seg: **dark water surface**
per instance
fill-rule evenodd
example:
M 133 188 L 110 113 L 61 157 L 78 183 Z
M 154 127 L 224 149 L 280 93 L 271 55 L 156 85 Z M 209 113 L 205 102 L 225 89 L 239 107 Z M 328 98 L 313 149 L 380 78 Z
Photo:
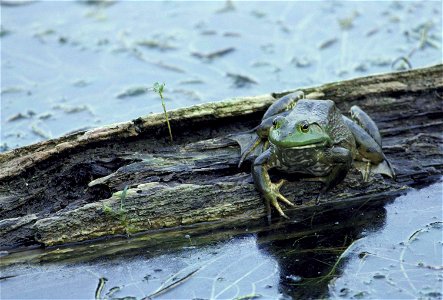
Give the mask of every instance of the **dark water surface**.
M 404 68 L 410 63 L 414 68 L 442 62 L 442 1 L 369 2 L 179 2 L 175 1 L 137 2 L 43 1 L 24 5 L 12 5 L 7 1 L 1 5 L 1 151 L 58 136 L 74 130 L 122 121 L 161 110 L 161 104 L 156 93 L 145 91 L 156 81 L 166 83 L 166 104 L 169 109 L 244 95 L 255 95 Z M 145 297 L 171 285 L 168 289 L 154 297 L 163 299 L 194 298 L 232 299 L 237 297 L 278 298 L 370 298 L 374 299 L 423 298 L 441 298 L 443 281 L 442 234 L 442 182 L 418 191 L 413 191 L 383 207 L 331 215 L 315 224 L 286 224 L 277 228 L 245 229 L 241 234 L 209 235 L 204 242 L 184 232 L 180 239 L 153 245 L 147 239 L 142 246 L 133 239 L 125 240 L 127 252 L 96 259 L 64 260 L 61 253 L 59 262 L 35 263 L 46 251 L 38 250 L 17 253 L 1 258 L 25 262 L 19 265 L 1 265 L 0 299 L 94 298 L 100 279 L 106 277 L 100 298 Z M 309 234 L 296 235 L 301 230 Z
M 80 246 L 69 249 L 53 249 L 56 262 L 48 263 L 30 263 L 37 257 L 49 251 L 35 250 L 11 254 L 13 260 L 23 262 L 18 265 L 2 266 L 1 277 L 15 276 L 0 281 L 2 299 L 93 298 L 101 278 L 106 278 L 101 294 L 101 298 L 135 297 L 139 299 L 151 295 L 172 284 L 177 284 L 152 298 L 167 299 L 232 299 L 247 296 L 266 299 L 273 298 L 348 298 L 392 299 L 441 298 L 443 278 L 442 203 L 442 181 L 421 190 L 412 191 L 384 207 L 364 208 L 327 215 L 311 224 L 286 224 L 277 228 L 265 227 L 255 233 L 248 233 L 256 229 L 247 227 L 240 233 L 233 235 L 218 235 L 208 232 L 206 237 L 196 237 L 184 234 L 175 238 L 183 246 L 177 246 L 177 241 L 163 241 L 163 246 L 147 239 L 140 243 L 142 237 L 126 240 L 126 250 L 112 256 L 112 248 L 101 248 L 99 244 L 93 254 L 94 260 L 85 261 L 86 255 L 77 259 L 67 258 L 68 250 L 79 253 L 86 250 Z M 50 256 L 40 256 L 41 260 L 51 260 Z M 207 244 L 196 247 L 205 238 Z M 297 231 L 303 231 L 304 235 L 297 235 Z

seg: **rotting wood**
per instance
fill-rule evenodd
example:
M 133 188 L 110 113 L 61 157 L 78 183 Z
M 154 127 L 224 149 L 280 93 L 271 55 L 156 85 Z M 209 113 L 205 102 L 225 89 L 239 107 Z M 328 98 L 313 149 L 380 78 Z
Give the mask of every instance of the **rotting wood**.
M 264 214 L 263 204 L 252 183 L 248 163 L 238 170 L 239 146 L 226 137 L 230 134 L 247 130 L 257 125 L 262 114 L 275 99 L 291 91 L 260 96 L 238 98 L 171 111 L 169 116 L 176 143 L 170 145 L 163 114 L 153 114 L 130 121 L 81 132 L 17 149 L 0 154 L 0 234 L 2 247 L 11 247 L 37 243 L 52 245 L 87 240 L 108 235 L 123 234 L 189 225 L 205 222 L 260 219 Z M 313 210 L 319 213 L 327 207 L 348 208 L 369 201 L 380 201 L 384 195 L 394 195 L 415 184 L 430 183 L 442 174 L 443 65 L 403 72 L 371 76 L 302 89 L 308 97 L 334 100 L 344 114 L 354 104 L 361 106 L 378 124 L 383 137 L 384 151 L 393 164 L 398 175 L 398 182 L 376 176 L 370 184 L 362 184 L 360 174 L 351 171 L 344 182 L 331 191 L 320 206 L 314 208 L 314 199 L 319 188 L 318 184 L 295 181 L 284 187 L 283 193 L 301 204 L 287 213 L 291 215 Z M 129 186 L 121 211 L 121 191 L 125 186 Z

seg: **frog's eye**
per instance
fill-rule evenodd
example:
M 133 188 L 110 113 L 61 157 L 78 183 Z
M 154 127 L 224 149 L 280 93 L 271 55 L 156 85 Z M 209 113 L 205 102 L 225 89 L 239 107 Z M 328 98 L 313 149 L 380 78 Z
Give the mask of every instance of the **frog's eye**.
M 272 122 L 274 128 L 276 129 L 280 128 L 284 119 L 284 117 L 280 116 L 278 117 L 277 117 L 273 120 L 273 124 Z
M 300 128 L 303 133 L 304 133 L 308 132 L 309 128 L 309 123 L 307 121 L 303 121 L 300 125 Z

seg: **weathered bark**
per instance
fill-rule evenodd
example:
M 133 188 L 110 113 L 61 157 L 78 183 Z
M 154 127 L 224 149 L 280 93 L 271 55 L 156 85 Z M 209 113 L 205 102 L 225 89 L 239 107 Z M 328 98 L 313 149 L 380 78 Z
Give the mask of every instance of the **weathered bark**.
M 87 240 L 98 237 L 182 226 L 205 222 L 230 222 L 258 219 L 264 216 L 264 206 L 252 183 L 248 163 L 238 170 L 239 146 L 226 136 L 253 128 L 269 105 L 287 92 L 253 97 L 247 97 L 171 111 L 169 115 L 175 139 L 173 146 L 169 142 L 163 114 L 154 114 L 127 122 L 76 133 L 0 154 L 0 235 L 3 248 L 35 243 L 50 245 Z M 301 204 L 287 213 L 291 216 L 317 213 L 336 208 L 349 208 L 364 203 L 385 201 L 410 186 L 433 181 L 442 173 L 442 122 L 443 66 L 437 66 L 404 72 L 372 76 L 302 89 L 309 98 L 334 100 L 344 114 L 354 104 L 361 106 L 378 123 L 383 139 L 383 149 L 398 173 L 398 182 L 376 176 L 367 184 L 361 183 L 361 175 L 352 170 L 345 180 L 329 193 L 317 208 L 311 200 L 315 199 L 319 184 L 294 181 L 283 188 L 283 193 Z M 121 193 L 125 186 L 129 187 L 124 198 Z

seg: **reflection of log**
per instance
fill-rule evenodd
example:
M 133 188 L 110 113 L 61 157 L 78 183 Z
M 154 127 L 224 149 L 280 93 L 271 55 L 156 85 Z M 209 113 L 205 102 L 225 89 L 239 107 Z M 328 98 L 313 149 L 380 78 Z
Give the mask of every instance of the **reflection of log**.
M 203 105 L 169 112 L 175 140 L 174 145 L 169 144 L 167 131 L 162 114 L 157 114 L 85 132 L 79 132 L 56 139 L 13 150 L 0 155 L 0 235 L 3 247 L 37 243 L 50 245 L 83 240 L 120 233 L 128 233 L 214 221 L 228 221 L 261 218 L 264 214 L 263 204 L 251 181 L 247 164 L 239 170 L 236 166 L 239 158 L 239 146 L 225 137 L 230 133 L 244 131 L 255 126 L 266 108 L 275 100 L 271 94 Z M 344 113 L 351 105 L 358 104 L 379 124 L 384 141 L 384 151 L 395 167 L 398 175 L 398 183 L 376 176 L 370 184 L 362 184 L 360 175 L 352 171 L 344 182 L 331 191 L 320 206 L 313 209 L 319 212 L 326 207 L 349 207 L 397 193 L 406 185 L 431 181 L 442 172 L 441 148 L 443 123 L 442 118 L 443 70 L 442 65 L 405 72 L 373 76 L 303 89 L 309 98 L 333 99 Z M 306 202 L 292 210 L 292 214 L 302 214 L 312 203 L 319 186 L 315 183 L 301 183 L 296 181 L 284 187 L 283 192 L 291 198 Z M 130 186 L 122 203 L 121 191 L 126 186 Z

